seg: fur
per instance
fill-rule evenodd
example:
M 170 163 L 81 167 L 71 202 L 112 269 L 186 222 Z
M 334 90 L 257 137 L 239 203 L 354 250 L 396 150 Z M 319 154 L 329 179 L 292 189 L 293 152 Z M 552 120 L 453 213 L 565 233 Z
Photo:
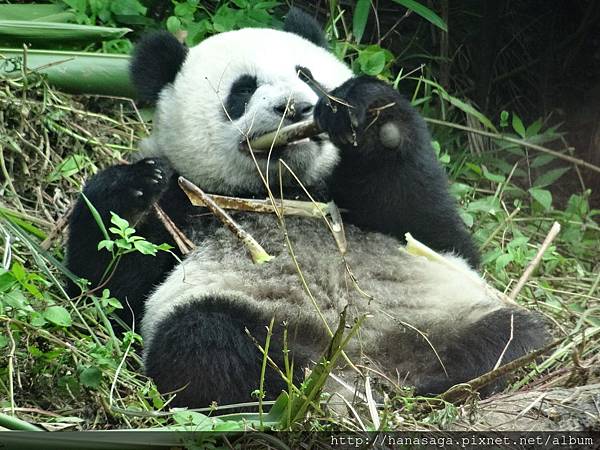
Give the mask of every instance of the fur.
M 107 223 L 112 210 L 135 225 L 139 233 L 154 242 L 173 242 L 155 216 L 151 205 L 157 202 L 198 247 L 179 264 L 165 253 L 153 258 L 133 253 L 124 257 L 106 284 L 113 294 L 130 303 L 144 339 L 144 367 L 162 392 L 178 391 L 172 405 L 195 407 L 250 400 L 250 392 L 258 387 L 262 356 L 246 333 L 264 343 L 265 327 L 273 317 L 276 323 L 270 355 L 281 362 L 283 323 L 287 324 L 297 375 L 318 358 L 329 342 L 328 333 L 302 283 L 285 243 L 288 235 L 308 287 L 329 328 L 335 328 L 340 311 L 347 305 L 351 319 L 369 313 L 359 337 L 346 349 L 353 359 L 371 361 L 377 368 L 424 393 L 434 394 L 492 369 L 508 343 L 512 324 L 514 333 L 502 362 L 507 362 L 541 345 L 547 337 L 539 316 L 496 299 L 475 274 L 479 256 L 448 192 L 446 175 L 436 160 L 424 121 L 406 100 L 387 84 L 369 77 L 353 77 L 350 69 L 323 48 L 324 38 L 304 15 L 294 11 L 287 19 L 285 30 L 247 29 L 215 35 L 188 51 L 182 47 L 170 56 L 154 49 L 176 45 L 164 35 L 143 40 L 133 56 L 133 80 L 143 98 L 158 98 L 152 133 L 134 164 L 109 168 L 93 178 L 83 190 Z M 334 202 L 343 209 L 349 251 L 343 260 L 326 225 L 320 219 L 285 217 L 285 231 L 274 215 L 234 213 L 234 218 L 276 258 L 264 265 L 253 265 L 241 243 L 206 210 L 192 207 L 175 182 L 181 174 L 210 193 L 265 198 L 266 188 L 256 169 L 260 169 L 273 191 L 279 193 L 278 163 L 283 159 L 317 200 Z M 71 221 L 68 249 L 68 268 L 97 286 L 108 263 L 107 253 L 95 250 L 102 237 L 84 203 L 79 200 Z M 325 133 L 275 151 L 270 158 L 252 156 L 241 144 L 249 138 L 313 116 Z M 406 232 L 448 257 L 461 271 L 399 251 Z M 294 178 L 284 173 L 281 188 L 286 198 L 306 198 Z M 277 396 L 284 384 L 271 369 L 266 375 L 268 398 Z M 314 78 L 330 95 L 321 95 L 303 76 Z M 352 278 L 372 299 L 359 294 Z M 482 393 L 488 393 L 501 387 L 497 382 Z M 340 375 L 349 377 L 345 367 L 339 366 Z M 177 73 L 163 67 L 174 63 Z M 121 315 L 128 324 L 134 318 Z

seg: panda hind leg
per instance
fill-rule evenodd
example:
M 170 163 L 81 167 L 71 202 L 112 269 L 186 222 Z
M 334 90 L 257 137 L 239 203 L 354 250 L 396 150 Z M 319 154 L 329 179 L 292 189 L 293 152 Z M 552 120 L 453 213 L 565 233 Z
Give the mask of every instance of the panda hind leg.
M 547 325 L 540 314 L 518 308 L 505 307 L 491 312 L 472 324 L 454 333 L 446 333 L 433 340 L 438 342 L 439 353 L 447 373 L 430 374 L 420 377 L 417 386 L 417 392 L 424 394 L 440 394 L 456 384 L 467 382 L 492 370 L 505 349 L 500 365 L 508 363 L 530 352 L 544 347 L 549 340 Z M 508 381 L 507 377 L 500 377 L 479 390 L 481 396 L 486 397 L 503 389 Z
M 215 298 L 204 298 L 178 306 L 156 326 L 150 345 L 146 348 L 145 361 L 146 374 L 154 380 L 160 393 L 177 392 L 170 406 L 197 408 L 210 406 L 213 401 L 220 405 L 257 401 L 250 394 L 259 387 L 263 356 L 245 330 L 247 329 L 257 342 L 264 346 L 267 325 L 249 310 L 226 300 Z M 280 375 L 267 366 L 264 383 L 267 399 L 274 399 L 286 386 Z M 275 329 L 271 341 L 269 355 L 280 366 L 281 338 Z

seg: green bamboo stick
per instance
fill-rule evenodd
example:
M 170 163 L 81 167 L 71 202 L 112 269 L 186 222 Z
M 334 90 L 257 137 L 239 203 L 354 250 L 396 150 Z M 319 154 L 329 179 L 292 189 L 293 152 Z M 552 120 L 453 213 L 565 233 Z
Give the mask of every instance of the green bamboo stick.
M 0 42 L 6 45 L 17 45 L 35 43 L 46 45 L 50 42 L 54 42 L 62 44 L 67 43 L 82 43 L 100 41 L 106 39 L 116 39 L 121 37 L 132 30 L 125 28 L 117 28 L 67 23 L 48 22 L 44 21 L 18 20 L 3 20 L 0 15 Z
M 129 79 L 129 55 L 119 55 L 82 52 L 39 50 L 27 50 L 26 61 L 28 71 L 38 71 L 47 75 L 49 83 L 53 86 L 66 92 L 120 96 L 134 98 L 135 91 Z M 24 49 L 0 48 L 0 76 L 11 77 L 22 77 L 22 67 L 24 59 Z
M 10 430 L 31 431 L 42 431 L 41 429 L 34 425 L 28 422 L 22 420 L 16 417 L 1 413 L 0 414 L 0 426 L 6 428 Z

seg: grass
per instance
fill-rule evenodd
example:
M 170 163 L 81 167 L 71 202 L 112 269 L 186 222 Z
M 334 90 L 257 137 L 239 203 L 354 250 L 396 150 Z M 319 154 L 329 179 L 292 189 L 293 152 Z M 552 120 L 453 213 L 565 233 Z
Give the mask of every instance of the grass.
M 115 336 L 104 316 L 122 305 L 107 292 L 70 299 L 61 286 L 68 274 L 63 264 L 66 217 L 85 180 L 100 169 L 128 156 L 148 130 L 132 102 L 125 99 L 68 96 L 52 89 L 34 73 L 20 78 L 0 79 L 0 159 L 1 169 L 0 230 L 3 260 L 0 277 L 0 426 L 17 429 L 37 424 L 45 429 L 70 430 L 206 426 L 206 414 L 185 412 L 167 413 L 168 400 L 161 397 L 152 383 L 141 374 L 140 338 L 134 331 Z M 540 160 L 544 154 L 518 145 L 513 140 L 522 138 L 541 146 L 550 141 L 564 148 L 555 130 L 529 129 L 513 121 L 513 128 L 502 129 L 513 141 L 486 136 L 475 145 L 467 138 L 474 125 L 456 131 L 451 124 L 464 125 L 464 110 L 434 101 L 425 92 L 414 97 L 435 121 L 436 150 L 455 181 L 452 190 L 483 252 L 485 276 L 497 289 L 509 293 L 532 259 L 555 221 L 561 223 L 562 231 L 546 251 L 535 274 L 527 280 L 517 299 L 520 304 L 539 311 L 552 322 L 555 338 L 563 340 L 541 364 L 516 370 L 517 380 L 508 390 L 583 385 L 600 377 L 600 275 L 598 210 L 591 209 L 585 187 L 565 199 L 551 197 L 558 178 L 546 183 L 537 181 L 550 171 L 566 169 L 575 177 L 579 168 L 552 157 Z M 400 389 L 389 394 L 383 406 L 370 400 L 365 407 L 352 407 L 348 418 L 336 417 L 313 404 L 292 404 L 297 420 L 286 423 L 286 429 L 326 430 L 333 427 L 351 430 L 382 429 L 435 429 L 447 426 L 459 415 L 455 405 L 444 400 L 413 397 L 409 390 Z M 249 425 L 240 415 L 228 421 L 208 419 L 208 425 L 225 430 L 239 430 Z M 255 411 L 268 407 L 267 401 L 253 404 Z

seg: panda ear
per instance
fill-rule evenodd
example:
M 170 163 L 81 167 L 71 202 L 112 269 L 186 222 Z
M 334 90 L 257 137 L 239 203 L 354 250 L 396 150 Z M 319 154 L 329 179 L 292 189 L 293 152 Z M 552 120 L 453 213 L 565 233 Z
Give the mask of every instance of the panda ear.
M 130 77 L 137 91 L 139 99 L 145 102 L 155 103 L 160 92 L 168 83 L 173 82 L 187 55 L 188 49 L 171 34 L 163 31 L 149 34 L 143 37 L 134 49 L 130 65 Z
M 312 17 L 300 9 L 293 7 L 288 13 L 285 20 L 283 30 L 289 32 L 296 34 L 310 41 L 318 46 L 328 49 L 328 44 L 323 30 L 320 24 Z

